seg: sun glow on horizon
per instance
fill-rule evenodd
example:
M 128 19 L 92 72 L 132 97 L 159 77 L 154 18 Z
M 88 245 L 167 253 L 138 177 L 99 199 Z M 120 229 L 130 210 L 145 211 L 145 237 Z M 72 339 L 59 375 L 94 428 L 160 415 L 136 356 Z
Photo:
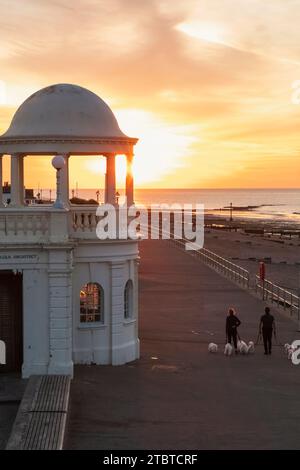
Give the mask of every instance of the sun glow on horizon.
M 178 168 L 185 166 L 185 158 L 189 153 L 189 147 L 197 139 L 193 135 L 193 126 L 176 126 L 162 121 L 160 117 L 152 113 L 136 109 L 124 109 L 115 112 L 121 128 L 127 135 L 140 138 L 134 149 L 135 156 L 133 166 L 133 172 L 136 185 L 155 185 L 163 180 L 168 175 L 176 172 Z M 124 177 L 124 172 L 126 175 L 126 164 L 125 159 L 123 164 L 121 159 L 119 165 L 121 165 L 118 173 Z

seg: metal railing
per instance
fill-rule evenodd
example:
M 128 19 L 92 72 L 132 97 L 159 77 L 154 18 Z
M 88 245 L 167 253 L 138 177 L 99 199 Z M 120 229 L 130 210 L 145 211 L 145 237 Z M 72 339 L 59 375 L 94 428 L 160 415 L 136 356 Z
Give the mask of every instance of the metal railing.
M 245 288 L 250 289 L 250 273 L 249 271 L 219 255 L 205 248 L 202 248 L 198 250 L 186 250 L 185 245 L 190 241 L 184 238 L 180 239 L 166 237 L 165 239 L 183 250 L 188 254 L 198 257 L 213 269 L 241 285 Z M 268 280 L 262 281 L 260 280 L 260 276 L 256 275 L 255 278 L 255 287 L 256 293 L 261 292 L 262 300 L 274 302 L 285 310 L 290 310 L 291 317 L 294 317 L 300 321 L 300 297 Z M 163 231 L 160 229 L 156 232 L 161 236 L 163 235 Z
M 266 279 L 263 282 L 257 274 L 256 276 L 256 292 L 259 292 L 261 295 L 263 300 L 270 301 L 285 310 L 289 310 L 292 317 L 296 317 L 299 322 L 300 316 L 300 298 L 296 295 L 289 291 Z
M 201 258 L 201 260 L 215 270 L 232 280 L 246 288 L 249 288 L 250 282 L 250 275 L 249 271 L 213 252 L 204 248 L 200 248 L 202 249 L 196 250 L 186 251 L 187 253 L 195 256 Z M 178 239 L 170 238 L 169 241 L 170 241 L 179 247 L 185 249 L 185 245 L 188 240 L 182 239 Z

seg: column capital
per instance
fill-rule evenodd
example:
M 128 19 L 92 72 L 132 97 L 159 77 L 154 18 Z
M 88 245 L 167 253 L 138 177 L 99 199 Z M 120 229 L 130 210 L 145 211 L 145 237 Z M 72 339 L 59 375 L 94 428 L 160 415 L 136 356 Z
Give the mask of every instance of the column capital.
M 101 155 L 107 158 L 109 158 L 114 157 L 118 154 L 114 152 L 106 152 Z
M 26 154 L 18 152 L 14 153 L 13 152 L 10 156 L 13 158 L 22 158 L 26 156 Z

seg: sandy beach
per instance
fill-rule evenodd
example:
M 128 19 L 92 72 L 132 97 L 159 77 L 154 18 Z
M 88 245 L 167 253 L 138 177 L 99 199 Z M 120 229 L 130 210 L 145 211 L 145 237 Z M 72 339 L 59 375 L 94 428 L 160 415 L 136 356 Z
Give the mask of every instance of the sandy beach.
M 294 292 L 298 290 L 300 285 L 300 241 L 298 237 L 289 238 L 276 235 L 268 235 L 248 234 L 243 231 L 232 231 L 213 229 L 206 229 L 204 247 L 211 250 L 250 271 L 253 279 L 258 272 L 260 261 L 265 261 L 266 265 L 266 278 Z

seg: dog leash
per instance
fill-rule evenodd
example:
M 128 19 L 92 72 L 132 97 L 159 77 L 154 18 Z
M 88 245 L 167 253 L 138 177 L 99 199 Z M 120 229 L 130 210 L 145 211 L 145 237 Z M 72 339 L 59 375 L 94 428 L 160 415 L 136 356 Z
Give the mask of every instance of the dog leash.
M 280 338 L 277 338 L 277 334 L 275 330 L 273 331 L 275 332 L 273 332 L 276 343 L 276 345 L 281 346 L 283 346 L 282 341 L 281 343 Z
M 261 337 L 261 332 L 259 331 L 256 342 L 255 341 L 255 345 L 259 345 Z

